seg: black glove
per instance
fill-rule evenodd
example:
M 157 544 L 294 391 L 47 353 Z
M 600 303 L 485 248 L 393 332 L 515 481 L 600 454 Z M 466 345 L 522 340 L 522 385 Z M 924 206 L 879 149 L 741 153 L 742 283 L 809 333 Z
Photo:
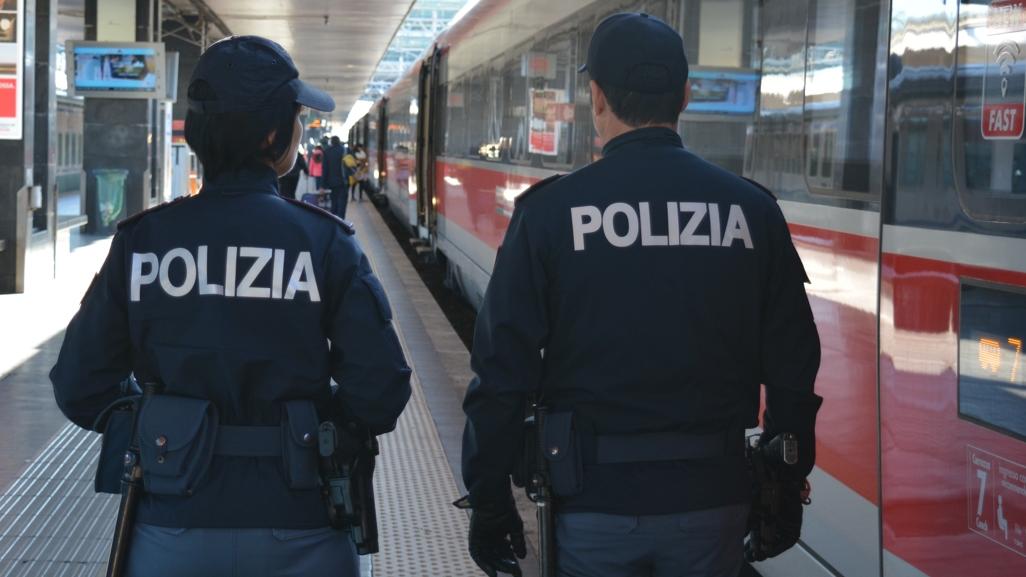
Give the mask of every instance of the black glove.
M 749 534 L 745 544 L 745 557 L 748 562 L 762 561 L 780 554 L 794 546 L 800 538 L 802 524 L 803 506 L 810 503 L 808 481 L 803 480 L 771 480 L 760 491 L 763 496 L 754 503 L 749 522 Z
M 526 555 L 526 545 L 523 524 L 511 494 L 507 502 L 499 504 L 485 504 L 473 508 L 469 532 L 469 552 L 475 563 L 490 577 L 497 577 L 498 572 L 510 574 L 516 577 L 521 577 L 522 573 L 516 558 L 524 559 Z M 465 498 L 455 503 L 458 507 L 467 508 L 469 501 Z

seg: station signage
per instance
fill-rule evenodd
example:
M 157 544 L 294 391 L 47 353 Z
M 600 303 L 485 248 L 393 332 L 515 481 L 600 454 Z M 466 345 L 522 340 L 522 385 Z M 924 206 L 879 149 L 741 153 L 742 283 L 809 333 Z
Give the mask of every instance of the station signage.
M 24 38 L 24 0 L 0 0 L 0 140 L 21 140 L 23 128 L 22 110 L 23 106 Z
M 986 70 L 983 82 L 981 129 L 983 138 L 989 140 L 1019 140 L 1026 129 L 1026 0 L 996 0 L 990 3 L 987 22 Z
M 968 529 L 1021 556 L 1026 557 L 1026 466 L 1012 461 L 970 445 L 967 450 Z

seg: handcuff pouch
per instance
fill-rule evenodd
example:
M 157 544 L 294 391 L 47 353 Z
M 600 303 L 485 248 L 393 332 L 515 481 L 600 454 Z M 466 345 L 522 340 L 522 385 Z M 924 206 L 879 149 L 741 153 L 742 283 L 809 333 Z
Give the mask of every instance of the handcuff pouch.
M 156 395 L 147 399 L 141 410 L 139 420 L 140 442 L 140 454 L 145 490 L 151 494 L 189 496 L 202 480 L 213 458 L 218 426 L 217 410 L 212 401 L 167 395 Z

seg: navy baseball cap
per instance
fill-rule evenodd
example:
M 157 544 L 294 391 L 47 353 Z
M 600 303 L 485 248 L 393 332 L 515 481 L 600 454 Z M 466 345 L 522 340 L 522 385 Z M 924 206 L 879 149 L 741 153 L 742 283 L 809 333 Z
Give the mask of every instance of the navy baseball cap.
M 331 96 L 299 79 L 299 72 L 288 53 L 278 44 L 268 39 L 256 36 L 232 36 L 214 43 L 201 55 L 190 80 L 190 88 L 196 81 L 205 81 L 210 87 L 217 98 L 200 100 L 189 98 L 190 110 L 203 113 L 246 112 L 262 109 L 284 102 L 294 102 L 320 111 L 332 112 L 336 105 Z
M 592 35 L 586 63 L 579 68 L 579 72 L 588 71 L 592 79 L 601 85 L 609 85 L 635 92 L 647 94 L 657 94 L 673 92 L 682 89 L 687 80 L 689 69 L 681 36 L 671 27 L 660 19 L 644 13 L 619 13 L 609 16 L 600 22 Z

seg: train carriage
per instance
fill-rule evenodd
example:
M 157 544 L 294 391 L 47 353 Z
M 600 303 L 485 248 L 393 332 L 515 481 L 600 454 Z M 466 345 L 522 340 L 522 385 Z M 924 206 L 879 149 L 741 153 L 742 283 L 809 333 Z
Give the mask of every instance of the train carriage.
M 777 194 L 812 282 L 808 290 L 822 339 L 823 361 L 816 390 L 826 398 L 820 415 L 814 490 L 800 547 L 757 567 L 764 576 L 941 577 L 1026 575 L 1026 280 L 1026 50 L 1026 0 L 711 0 L 651 1 L 482 0 L 370 111 L 366 134 L 372 164 L 394 213 L 443 256 L 469 301 L 479 305 L 516 197 L 535 181 L 585 165 L 601 152 L 590 119 L 587 77 L 576 73 L 598 20 L 618 10 L 644 10 L 674 24 L 686 39 L 694 98 L 678 125 L 688 147 L 716 164 L 764 183 Z

